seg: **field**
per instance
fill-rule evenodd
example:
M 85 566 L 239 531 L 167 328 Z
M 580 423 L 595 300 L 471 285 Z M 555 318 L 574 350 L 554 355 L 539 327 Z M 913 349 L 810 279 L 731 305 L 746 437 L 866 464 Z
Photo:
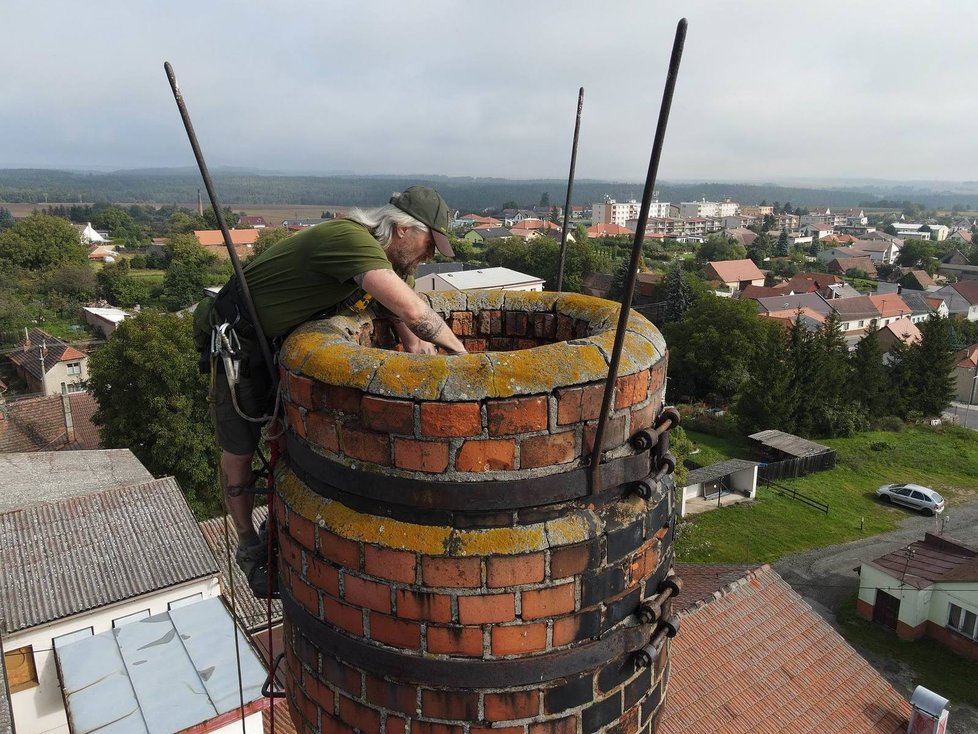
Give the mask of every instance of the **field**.
M 760 563 L 773 561 L 785 555 L 894 530 L 907 511 L 880 503 L 873 493 L 882 483 L 910 481 L 930 486 L 946 496 L 951 518 L 955 504 L 978 496 L 978 433 L 954 427 L 931 428 L 919 426 L 898 433 L 870 432 L 852 438 L 821 441 L 839 451 L 836 469 L 782 482 L 830 506 L 828 514 L 780 495 L 761 484 L 755 501 L 708 512 L 683 520 L 676 554 L 682 561 L 712 563 Z M 687 431 L 689 436 L 702 450 L 691 458 L 699 463 L 707 464 L 726 457 L 744 457 L 742 445 Z

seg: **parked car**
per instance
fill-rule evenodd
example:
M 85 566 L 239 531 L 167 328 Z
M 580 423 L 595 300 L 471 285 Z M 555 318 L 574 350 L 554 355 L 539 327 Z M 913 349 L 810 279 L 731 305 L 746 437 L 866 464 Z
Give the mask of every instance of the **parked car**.
M 926 514 L 933 515 L 943 512 L 945 505 L 943 497 L 937 492 L 927 487 L 910 483 L 902 484 L 889 484 L 881 486 L 876 492 L 876 496 L 885 502 L 891 502 L 903 504 L 913 509 L 919 510 Z

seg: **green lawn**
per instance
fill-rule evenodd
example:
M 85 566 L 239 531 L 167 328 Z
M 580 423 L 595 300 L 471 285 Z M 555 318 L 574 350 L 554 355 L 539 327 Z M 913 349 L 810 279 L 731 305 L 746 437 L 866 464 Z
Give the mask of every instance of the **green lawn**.
M 851 438 L 822 441 L 838 450 L 839 460 L 836 469 L 782 482 L 830 506 L 828 514 L 782 496 L 761 484 L 756 501 L 727 507 L 685 519 L 681 524 L 676 553 L 680 561 L 711 563 L 750 563 L 771 562 L 785 555 L 893 530 L 908 511 L 878 502 L 873 494 L 878 486 L 887 482 L 910 481 L 930 486 L 946 496 L 953 529 L 954 503 L 978 495 L 978 433 L 954 427 L 934 428 L 919 426 L 898 433 L 870 432 Z M 742 448 L 731 442 L 687 432 L 702 449 L 693 459 L 704 464 L 725 458 L 743 456 Z
M 131 269 L 130 274 L 132 277 L 147 282 L 150 286 L 162 284 L 165 276 L 165 271 L 156 269 Z
M 859 616 L 855 610 L 855 596 L 837 609 L 837 617 L 843 635 L 849 643 L 889 659 L 905 663 L 913 672 L 913 685 L 922 685 L 932 690 L 938 691 L 953 702 L 978 706 L 978 689 L 975 685 L 975 663 L 956 655 L 933 640 L 925 639 L 914 641 L 902 641 L 892 632 Z

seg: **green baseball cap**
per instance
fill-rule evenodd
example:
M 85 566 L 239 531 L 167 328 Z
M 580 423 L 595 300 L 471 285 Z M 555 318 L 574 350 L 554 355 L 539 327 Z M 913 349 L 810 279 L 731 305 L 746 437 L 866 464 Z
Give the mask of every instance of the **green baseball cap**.
M 443 255 L 449 257 L 454 257 L 454 252 L 448 238 L 449 211 L 448 206 L 444 199 L 433 189 L 421 185 L 409 187 L 403 192 L 392 196 L 389 203 L 418 220 L 429 227 L 438 251 Z

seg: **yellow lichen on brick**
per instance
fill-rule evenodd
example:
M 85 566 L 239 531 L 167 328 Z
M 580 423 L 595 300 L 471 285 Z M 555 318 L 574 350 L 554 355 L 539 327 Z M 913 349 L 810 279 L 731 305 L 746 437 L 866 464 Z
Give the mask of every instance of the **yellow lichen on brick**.
M 433 400 L 438 398 L 442 387 L 449 373 L 449 361 L 453 361 L 457 358 L 438 355 L 427 355 L 387 352 L 388 357 L 378 368 L 369 387 L 370 393 L 393 397 L 413 398 L 420 400 Z
M 543 522 L 530 525 L 508 528 L 497 528 L 457 531 L 456 536 L 452 543 L 452 556 L 474 556 L 511 555 L 547 549 L 547 538 Z
M 379 349 L 363 347 L 338 339 L 334 343 L 313 353 L 302 367 L 302 373 L 311 378 L 329 385 L 350 387 L 363 390 L 367 388 L 378 368 L 388 356 L 395 353 Z
M 528 350 L 492 353 L 490 357 L 493 365 L 492 388 L 492 397 L 548 393 L 555 387 L 566 386 L 603 379 L 607 373 L 607 363 L 600 350 L 589 344 L 570 345 L 564 341 Z
M 474 353 L 455 357 L 452 361 L 451 369 L 442 387 L 440 397 L 442 401 L 478 400 L 488 396 L 494 396 L 493 387 L 493 369 L 489 355 L 482 353 Z
M 632 333 L 626 333 L 623 345 L 619 366 L 618 375 L 622 376 L 635 373 L 654 365 L 663 357 L 649 341 Z M 610 356 L 613 350 L 615 334 L 612 330 L 591 337 L 590 342 L 601 349 L 605 354 Z
M 593 513 L 588 513 L 588 517 L 583 513 L 577 513 L 546 522 L 545 527 L 548 545 L 552 548 L 582 542 L 592 538 L 596 534 Z
M 616 303 L 595 297 L 578 294 L 564 294 L 556 301 L 556 312 L 575 318 L 589 321 L 594 331 L 606 328 L 613 328 L 617 322 L 620 306 Z
M 328 337 L 319 332 L 307 332 L 294 335 L 286 341 L 280 353 L 280 363 L 289 370 L 298 371 L 304 362 L 310 355 L 328 348 L 335 338 L 331 336 Z

